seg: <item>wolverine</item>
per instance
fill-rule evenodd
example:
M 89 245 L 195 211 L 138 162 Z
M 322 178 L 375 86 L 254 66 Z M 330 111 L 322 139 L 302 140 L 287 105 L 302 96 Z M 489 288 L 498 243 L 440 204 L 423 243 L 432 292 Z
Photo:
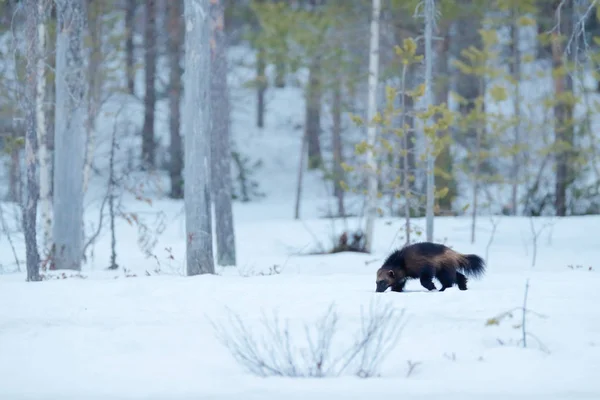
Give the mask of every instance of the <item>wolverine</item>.
M 377 272 L 376 285 L 376 292 L 383 292 L 390 287 L 392 291 L 402 292 L 407 280 L 419 278 L 421 285 L 430 291 L 437 289 L 432 281 L 434 277 L 442 284 L 441 291 L 451 287 L 456 283 L 460 290 L 467 290 L 467 280 L 466 275 L 478 278 L 485 273 L 485 261 L 480 257 L 473 254 L 461 254 L 444 245 L 430 242 L 421 242 L 408 245 L 391 253 Z

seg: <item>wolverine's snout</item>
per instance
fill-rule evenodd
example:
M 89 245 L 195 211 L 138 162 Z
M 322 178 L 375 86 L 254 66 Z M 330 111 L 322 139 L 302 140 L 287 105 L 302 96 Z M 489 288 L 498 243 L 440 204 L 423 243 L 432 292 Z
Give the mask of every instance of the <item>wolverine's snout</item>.
M 390 285 L 387 281 L 383 280 L 384 281 L 380 281 L 376 282 L 376 292 L 384 292 Z

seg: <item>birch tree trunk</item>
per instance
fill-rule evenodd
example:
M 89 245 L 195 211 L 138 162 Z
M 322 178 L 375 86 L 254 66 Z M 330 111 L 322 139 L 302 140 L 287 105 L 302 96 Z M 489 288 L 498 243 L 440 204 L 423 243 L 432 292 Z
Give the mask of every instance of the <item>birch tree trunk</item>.
M 144 61 L 145 67 L 145 86 L 144 109 L 144 120 L 142 132 L 142 167 L 145 169 L 152 169 L 155 165 L 155 140 L 154 127 L 156 100 L 155 86 L 157 53 L 156 22 L 156 0 L 146 0 L 146 12 L 144 41 L 145 51 Z
M 38 55 L 36 69 L 36 119 L 38 150 L 39 174 L 39 194 L 41 206 L 41 215 L 43 234 L 43 247 L 47 250 L 51 249 L 52 235 L 52 223 L 50 191 L 51 176 L 50 175 L 50 162 L 48 153 L 45 108 L 46 81 L 45 70 L 46 61 L 45 54 L 46 24 L 45 23 L 46 1 L 39 0 L 37 6 L 37 49 Z
M 36 105 L 37 87 L 36 83 L 37 71 L 37 62 L 41 55 L 37 46 L 38 38 L 37 26 L 39 15 L 36 0 L 28 0 L 24 3 L 27 14 L 26 28 L 28 41 L 26 57 L 27 61 L 24 99 L 25 107 L 25 152 L 27 183 L 26 182 L 25 200 L 22 208 L 23 212 L 23 225 L 26 249 L 27 281 L 40 281 L 39 268 L 39 255 L 37 245 L 37 230 L 36 226 L 37 212 L 37 205 L 39 197 L 39 188 L 37 182 L 36 151 L 37 153 L 36 119 L 37 109 Z
M 369 70 L 368 85 L 368 102 L 367 117 L 368 121 L 367 136 L 367 187 L 366 222 L 365 247 L 367 252 L 371 252 L 374 232 L 374 224 L 377 211 L 377 165 L 374 152 L 374 148 L 376 141 L 376 126 L 371 123 L 376 114 L 376 102 L 377 86 L 379 75 L 379 23 L 381 7 L 381 0 L 373 0 L 372 5 L 372 14 L 370 38 Z
M 213 257 L 211 219 L 210 166 L 209 162 L 210 148 L 210 105 L 208 100 L 210 93 L 210 31 L 209 0 L 185 0 L 184 8 L 186 32 L 185 43 L 185 64 L 184 87 L 183 130 L 185 137 L 185 182 L 184 195 L 186 218 L 186 228 L 187 276 L 209 273 L 213 274 L 215 270 Z
M 54 261 L 56 269 L 81 269 L 83 234 L 83 172 L 84 162 L 87 103 L 87 80 L 85 76 L 83 38 L 86 21 L 83 0 L 56 0 L 58 22 L 57 31 L 56 62 L 56 99 L 54 169 L 53 236 L 54 240 Z
M 172 198 L 179 199 L 183 198 L 183 181 L 182 177 L 183 165 L 183 160 L 182 141 L 180 129 L 181 125 L 181 110 L 180 112 L 182 91 L 181 78 L 183 71 L 180 61 L 184 33 L 182 27 L 181 20 L 182 6 L 183 0 L 170 0 L 168 4 L 168 54 L 170 67 L 169 88 L 170 133 L 170 163 L 169 167 L 171 186 L 170 195 Z
M 425 0 L 425 92 L 424 97 L 425 107 L 427 108 L 433 105 L 432 82 L 433 59 L 434 55 L 432 41 L 434 25 L 435 9 L 434 0 Z M 425 140 L 427 144 L 426 205 L 426 241 L 433 241 L 434 217 L 434 197 L 435 191 L 434 168 L 435 163 L 434 146 L 434 140 L 433 136 L 425 134 Z M 428 126 L 433 123 L 433 119 L 430 117 L 427 122 Z
M 211 181 L 212 193 L 214 197 L 217 252 L 217 264 L 223 266 L 236 265 L 235 239 L 232 204 L 231 154 L 230 143 L 230 111 L 229 94 L 227 82 L 228 65 L 227 60 L 227 47 L 224 28 L 224 7 L 223 0 L 212 0 L 210 5 L 212 24 L 212 32 L 211 51 L 212 55 L 211 76 L 211 111 L 210 116 L 212 120 L 211 133 L 211 166 L 212 176 Z

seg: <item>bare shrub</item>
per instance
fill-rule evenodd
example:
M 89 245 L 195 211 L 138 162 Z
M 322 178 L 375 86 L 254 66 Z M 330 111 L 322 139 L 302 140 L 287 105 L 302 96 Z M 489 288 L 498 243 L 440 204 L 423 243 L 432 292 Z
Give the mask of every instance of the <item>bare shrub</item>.
M 385 358 L 397 344 L 404 324 L 404 310 L 399 311 L 390 305 L 377 304 L 372 302 L 367 315 L 361 306 L 361 317 L 360 328 L 348 345 L 337 339 L 339 316 L 335 309 L 335 305 L 331 304 L 325 314 L 312 324 L 304 324 L 304 335 L 291 332 L 288 320 L 282 322 L 275 311 L 271 319 L 263 315 L 261 320 L 262 332 L 254 333 L 237 314 L 228 309 L 228 325 L 217 324 L 210 320 L 216 332 L 217 339 L 229 350 L 236 361 L 252 374 L 263 377 L 275 376 L 290 377 L 334 377 L 349 373 L 364 378 L 375 376 Z

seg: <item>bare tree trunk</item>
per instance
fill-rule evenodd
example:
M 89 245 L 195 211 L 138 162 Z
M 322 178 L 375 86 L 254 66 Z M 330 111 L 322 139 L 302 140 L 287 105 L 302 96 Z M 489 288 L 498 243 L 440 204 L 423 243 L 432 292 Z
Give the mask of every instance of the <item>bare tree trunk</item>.
M 308 84 L 306 98 L 306 112 L 305 121 L 308 143 L 308 169 L 315 169 L 323 166 L 323 160 L 321 150 L 320 139 L 321 121 L 320 123 L 321 101 L 321 67 L 319 57 L 315 57 L 309 70 Z
M 134 20 L 136 9 L 136 0 L 126 0 L 125 22 L 126 32 L 126 62 L 127 84 L 129 94 L 134 95 L 135 93 L 135 79 L 134 56 L 134 44 L 133 40 L 134 28 Z
M 435 101 L 435 105 L 448 104 L 449 86 L 450 77 L 448 69 L 448 55 L 450 44 L 450 38 L 447 25 L 439 30 L 441 38 L 436 44 L 436 52 L 437 52 L 435 65 L 436 71 L 435 70 L 436 83 L 434 91 Z M 436 178 L 439 187 L 448 188 L 447 195 L 438 199 L 438 207 L 441 213 L 452 211 L 452 204 L 456 194 L 456 183 L 453 176 L 453 161 L 450 149 L 452 145 L 448 144 L 442 148 L 436 159 L 436 167 L 440 172 Z M 439 138 L 449 133 L 441 132 L 437 134 Z
M 256 72 L 257 88 L 257 126 L 262 129 L 265 125 L 264 119 L 265 117 L 265 94 L 267 85 L 266 74 L 266 69 L 265 52 L 263 48 L 259 48 L 257 52 Z
M 157 54 L 156 21 L 156 0 L 148 0 L 146 3 L 146 13 L 144 39 L 145 53 L 145 87 L 144 110 L 144 120 L 142 134 L 142 165 L 144 169 L 153 169 L 155 166 L 155 141 L 154 126 L 156 99 L 155 85 Z
M 54 259 L 56 269 L 81 270 L 83 231 L 83 173 L 87 104 L 87 81 L 85 76 L 83 38 L 86 22 L 83 0 L 56 0 L 58 18 L 56 60 L 56 102 L 54 167 L 54 214 L 53 235 L 55 248 Z
M 342 167 L 343 160 L 342 141 L 341 133 L 342 133 L 342 77 L 338 75 L 333 94 L 332 116 L 333 120 L 332 138 L 333 152 L 333 167 L 334 195 L 337 200 L 338 216 L 345 216 L 344 197 L 344 190 L 341 183 L 344 177 L 344 171 Z
M 300 207 L 303 184 L 304 163 L 307 147 L 308 141 L 308 137 L 305 127 L 302 137 L 301 149 L 299 163 L 297 178 L 296 198 L 295 203 L 295 210 L 294 217 L 296 220 L 300 218 Z
M 87 11 L 89 39 L 90 59 L 88 65 L 88 74 L 87 74 L 89 89 L 88 94 L 87 141 L 84 162 L 83 189 L 85 194 L 89 183 L 94 157 L 96 130 L 96 120 L 101 104 L 102 79 L 101 72 L 101 65 L 103 58 L 102 47 L 103 25 L 101 19 L 103 14 L 104 0 L 87 0 Z
M 475 160 L 473 184 L 472 216 L 471 237 L 471 243 L 474 243 L 476 238 L 476 224 L 478 209 L 478 201 L 480 172 L 481 166 L 482 143 L 484 139 L 483 137 L 486 131 L 486 124 L 485 120 L 481 122 L 477 122 L 476 131 L 475 156 Z M 485 87 L 484 78 L 480 78 L 479 91 L 481 93 L 485 93 Z M 484 111 L 484 104 L 482 100 L 479 105 L 478 115 L 483 115 Z
M 27 281 L 40 281 L 39 268 L 39 255 L 37 245 L 37 205 L 39 198 L 39 189 L 37 181 L 37 157 L 36 109 L 37 83 L 37 63 L 42 55 L 39 51 L 38 43 L 38 22 L 42 17 L 39 13 L 38 3 L 34 0 L 26 0 L 25 5 L 27 12 L 27 38 L 28 42 L 26 55 L 27 61 L 24 103 L 26 104 L 25 111 L 25 154 L 27 178 L 26 200 L 22 206 L 23 214 L 23 226 L 25 239 L 27 272 Z
M 46 28 L 45 20 L 46 6 L 46 1 L 39 1 L 37 7 L 38 22 L 37 23 L 37 33 L 38 37 L 37 46 L 38 56 L 36 70 L 36 121 L 38 152 L 38 159 L 40 171 L 39 184 L 41 211 L 41 217 L 43 229 L 43 247 L 48 251 L 51 247 L 52 220 L 51 213 L 50 186 L 51 179 L 50 174 L 47 140 L 45 110 L 46 85 L 45 68 L 46 63 L 45 50 Z
M 521 152 L 520 148 L 521 144 L 521 98 L 520 92 L 521 68 L 519 30 L 518 13 L 518 9 L 513 9 L 512 14 L 513 21 L 511 29 L 512 61 L 512 76 L 515 83 L 514 106 L 514 113 L 516 120 L 514 131 L 514 140 L 515 152 L 513 156 L 512 180 L 511 195 L 511 215 L 518 215 L 518 200 L 519 178 L 521 163 Z
M 425 107 L 433 106 L 432 78 L 434 55 L 432 43 L 433 41 L 433 26 L 435 15 L 435 6 L 433 0 L 425 0 L 425 81 Z M 434 138 L 426 135 L 425 140 L 427 144 L 427 157 L 426 202 L 426 237 L 427 241 L 433 241 L 434 218 L 434 199 L 435 191 L 434 168 L 435 163 L 434 146 Z M 427 124 L 432 124 L 433 120 L 430 116 Z
M 20 153 L 21 149 L 19 145 L 17 145 L 17 138 L 21 135 L 17 131 L 13 131 L 13 137 L 12 135 L 13 142 L 10 154 L 11 158 L 9 172 L 9 194 L 11 201 L 21 204 L 22 200 L 21 176 L 20 157 Z
M 181 17 L 182 11 L 182 0 L 172 0 L 167 4 L 169 17 L 168 18 L 168 52 L 170 67 L 169 85 L 170 135 L 170 164 L 169 166 L 171 186 L 170 195 L 172 198 L 179 199 L 183 198 L 183 181 L 182 177 L 183 165 L 183 157 L 182 142 L 180 130 L 181 123 L 181 97 L 182 91 L 181 78 L 183 71 L 180 61 L 184 32 L 182 28 L 183 24 Z
M 555 202 L 556 216 L 563 216 L 567 215 L 567 190 L 573 179 L 573 168 L 570 164 L 572 151 L 574 143 L 574 129 L 572 121 L 573 115 L 573 107 L 568 100 L 564 101 L 564 93 L 573 93 L 573 80 L 570 73 L 554 74 L 555 98 L 559 99 L 554 108 L 555 119 L 556 173 Z M 561 8 L 560 23 L 560 34 L 555 31 L 552 35 L 552 45 L 553 69 L 556 70 L 565 67 L 564 52 L 566 43 L 573 30 L 573 6 L 568 2 Z
M 183 123 L 185 139 L 185 184 L 184 193 L 186 218 L 187 276 L 210 273 L 215 273 L 213 254 L 210 181 L 210 104 L 206 100 L 210 95 L 210 28 L 209 0 L 185 0 L 184 12 L 186 29 L 185 46 L 185 62 Z
M 116 240 L 115 217 L 115 191 L 116 187 L 115 166 L 115 152 L 117 144 L 116 143 L 116 132 L 118 128 L 118 117 L 120 114 L 120 109 L 115 119 L 115 123 L 111 137 L 111 145 L 109 157 L 109 183 L 108 181 L 109 189 L 108 196 L 111 239 L 111 252 L 109 269 L 114 270 L 118 269 L 118 265 L 116 261 Z
M 212 38 L 211 45 L 212 49 L 211 84 L 211 116 L 212 120 L 211 139 L 211 167 L 212 175 L 211 184 L 215 207 L 217 252 L 217 264 L 223 266 L 236 265 L 235 237 L 232 204 L 231 154 L 230 137 L 230 113 L 229 92 L 227 82 L 228 69 L 227 56 L 227 46 L 224 28 L 224 9 L 223 0 L 212 0 L 211 4 L 212 30 Z
M 374 225 L 377 212 L 377 164 L 374 152 L 374 148 L 377 134 L 376 126 L 371 123 L 377 111 L 376 95 L 379 76 L 379 42 L 380 16 L 381 4 L 380 0 L 373 0 L 372 7 L 372 14 L 370 38 L 369 65 L 368 90 L 368 100 L 367 121 L 368 125 L 367 132 L 367 194 L 366 219 L 365 248 L 367 252 L 371 252 L 373 247 Z
M 404 209 L 406 240 L 406 244 L 409 244 L 411 239 L 411 212 L 410 208 L 411 192 L 411 185 L 409 179 L 412 170 L 410 164 L 409 151 L 411 151 L 411 137 L 410 133 L 405 131 L 402 137 L 402 149 L 405 153 L 401 158 L 403 163 L 402 168 L 402 189 L 405 203 L 404 204 Z M 401 89 L 403 93 L 401 98 L 402 103 L 401 104 L 402 115 L 400 127 L 404 128 L 408 108 L 406 102 L 411 98 L 404 94 L 407 90 L 406 83 L 406 78 L 408 67 L 407 65 L 403 65 L 401 80 Z

